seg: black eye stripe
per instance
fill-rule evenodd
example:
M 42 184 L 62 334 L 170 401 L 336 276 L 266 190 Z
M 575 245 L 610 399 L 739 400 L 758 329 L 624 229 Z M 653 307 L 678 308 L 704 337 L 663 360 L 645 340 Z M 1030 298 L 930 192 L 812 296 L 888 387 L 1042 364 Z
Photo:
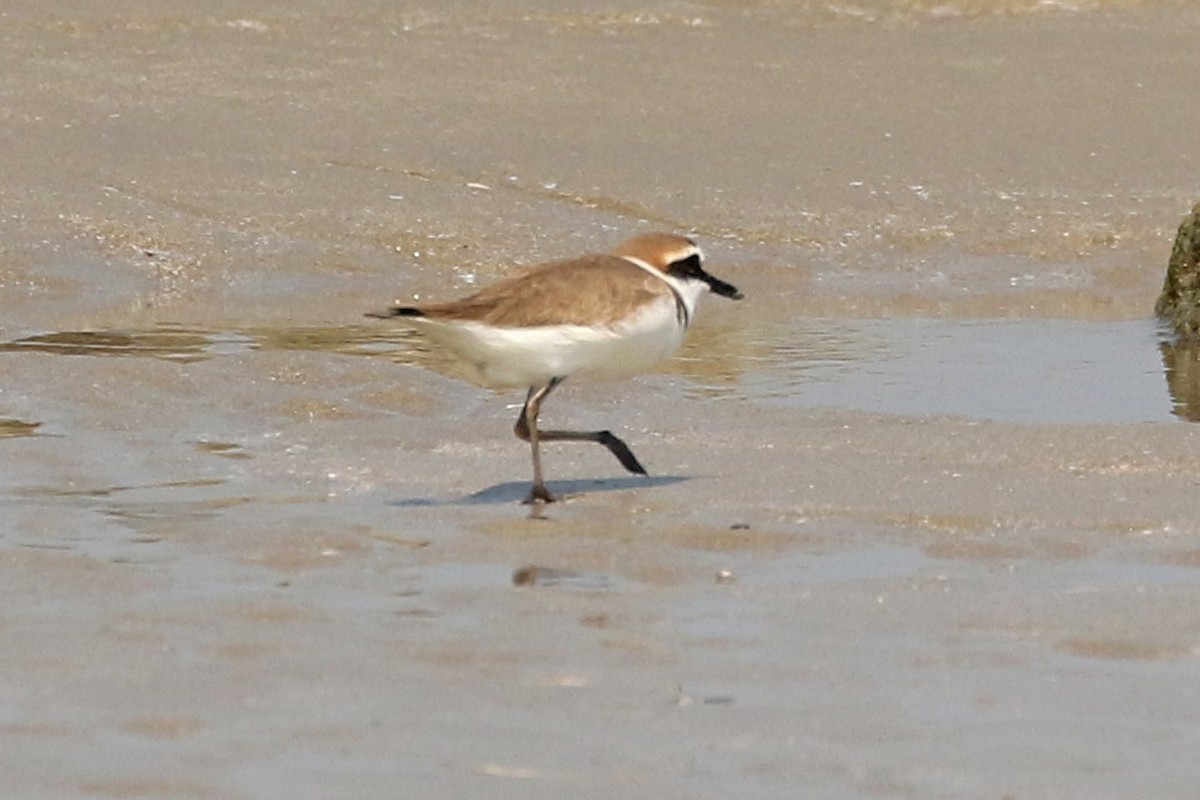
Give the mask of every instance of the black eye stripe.
M 671 262 L 667 270 L 670 274 L 682 276 L 695 276 L 703 273 L 701 258 L 698 253 L 694 253 L 686 257 Z

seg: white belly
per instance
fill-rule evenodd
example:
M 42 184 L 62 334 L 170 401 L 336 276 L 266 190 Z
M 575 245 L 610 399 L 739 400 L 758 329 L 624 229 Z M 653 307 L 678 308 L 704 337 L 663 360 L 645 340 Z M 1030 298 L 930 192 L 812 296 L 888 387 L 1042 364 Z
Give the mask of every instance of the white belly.
M 674 353 L 681 344 L 685 330 L 678 318 L 674 297 L 666 296 L 648 305 L 636 316 L 611 326 L 560 325 L 518 328 L 500 328 L 473 322 L 452 323 L 420 318 L 412 319 L 413 324 L 432 340 L 448 348 L 461 359 L 475 381 L 488 387 L 503 388 L 540 386 L 555 378 L 572 376 L 602 378 L 621 377 L 644 371 Z

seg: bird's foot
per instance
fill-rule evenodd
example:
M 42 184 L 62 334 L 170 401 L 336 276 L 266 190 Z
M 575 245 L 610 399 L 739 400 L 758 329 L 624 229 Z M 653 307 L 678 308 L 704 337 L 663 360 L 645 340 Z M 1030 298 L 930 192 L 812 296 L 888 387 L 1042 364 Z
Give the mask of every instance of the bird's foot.
M 538 505 L 548 503 L 556 502 L 559 498 L 548 490 L 544 484 L 540 483 L 536 483 L 532 487 L 528 496 L 524 499 L 523 504 L 528 505 Z
M 618 459 L 622 466 L 632 473 L 646 475 L 647 473 L 626 443 L 607 429 L 594 434 L 596 441 L 604 446 Z

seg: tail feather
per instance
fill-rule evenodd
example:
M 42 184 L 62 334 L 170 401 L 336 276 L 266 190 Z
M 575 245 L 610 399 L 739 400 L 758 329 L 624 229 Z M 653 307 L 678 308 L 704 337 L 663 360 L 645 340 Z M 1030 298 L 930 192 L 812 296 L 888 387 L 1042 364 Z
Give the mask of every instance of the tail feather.
M 398 307 L 398 306 L 382 310 L 366 312 L 364 316 L 385 319 L 399 316 L 404 317 L 422 317 L 426 316 L 425 312 L 418 308 L 414 307 Z

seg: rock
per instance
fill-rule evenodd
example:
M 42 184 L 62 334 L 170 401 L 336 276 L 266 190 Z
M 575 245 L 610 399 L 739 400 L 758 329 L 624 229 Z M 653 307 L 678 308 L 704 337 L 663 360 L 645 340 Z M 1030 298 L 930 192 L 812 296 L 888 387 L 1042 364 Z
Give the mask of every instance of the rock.
M 1181 223 L 1175 241 L 1162 291 L 1155 305 L 1155 312 L 1162 320 L 1170 325 L 1179 339 L 1200 342 L 1200 203 L 1197 203 Z

